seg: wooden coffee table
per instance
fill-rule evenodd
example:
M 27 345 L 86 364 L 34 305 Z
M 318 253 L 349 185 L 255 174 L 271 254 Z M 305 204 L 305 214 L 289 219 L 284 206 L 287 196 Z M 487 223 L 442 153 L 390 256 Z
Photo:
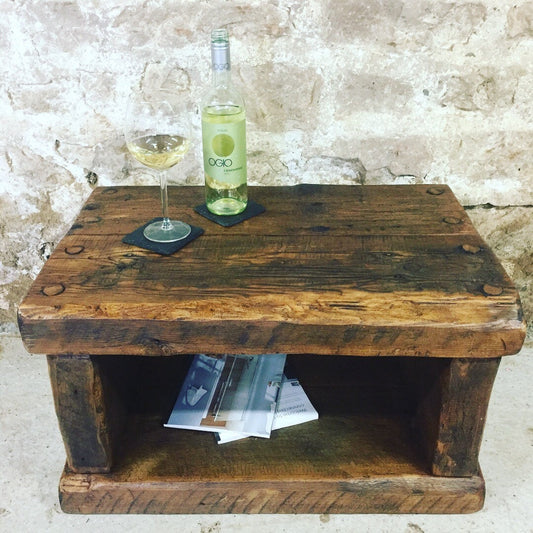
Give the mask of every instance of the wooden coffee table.
M 19 308 L 19 326 L 28 351 L 47 354 L 57 414 L 68 460 L 60 482 L 61 508 L 71 513 L 467 513 L 482 508 L 485 485 L 477 462 L 488 401 L 501 356 L 519 352 L 526 332 L 516 289 L 447 186 L 336 186 L 252 187 L 249 196 L 266 208 L 266 213 L 226 229 L 197 215 L 192 208 L 203 201 L 202 187 L 170 187 L 171 214 L 204 229 L 206 233 L 172 256 L 163 256 L 122 243 L 121 238 L 157 214 L 159 189 L 148 187 L 96 188 L 69 232 L 57 246 Z M 271 439 L 253 438 L 218 446 L 211 434 L 164 428 L 193 353 L 287 353 L 287 373 L 298 377 L 320 416 L 319 420 L 273 432 Z

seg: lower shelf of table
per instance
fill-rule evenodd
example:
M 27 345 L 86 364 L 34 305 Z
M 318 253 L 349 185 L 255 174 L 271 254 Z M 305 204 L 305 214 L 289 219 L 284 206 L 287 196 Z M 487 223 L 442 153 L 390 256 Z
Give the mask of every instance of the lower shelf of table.
M 484 483 L 481 475 L 470 478 L 437 478 L 429 476 L 392 476 L 320 481 L 218 482 L 186 482 L 170 479 L 157 481 L 135 482 L 119 479 L 115 476 L 91 474 L 75 474 L 64 472 L 60 486 L 61 506 L 64 512 L 85 514 L 89 513 L 116 514 L 136 513 L 151 514 L 250 514 L 258 513 L 276 514 L 314 514 L 335 513 L 339 514 L 374 513 L 423 513 L 446 514 L 472 513 L 481 509 L 484 497 Z
M 163 428 L 158 417 L 146 415 L 131 417 L 112 471 L 106 474 L 88 474 L 65 471 L 60 482 L 60 495 L 62 510 L 72 513 L 396 513 L 470 513 L 482 508 L 484 497 L 484 482 L 481 474 L 466 478 L 438 477 L 430 475 L 411 434 L 409 417 L 342 413 L 324 415 L 319 420 L 274 432 L 270 439 L 253 438 L 217 446 L 212 434 Z

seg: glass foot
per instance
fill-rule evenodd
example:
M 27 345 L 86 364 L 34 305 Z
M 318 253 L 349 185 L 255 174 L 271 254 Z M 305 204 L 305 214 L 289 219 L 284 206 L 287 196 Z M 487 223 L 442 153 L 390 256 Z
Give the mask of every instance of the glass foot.
M 154 222 L 146 227 L 143 232 L 144 235 L 148 240 L 156 242 L 165 243 L 174 242 L 186 238 L 191 232 L 191 227 L 186 223 L 179 221 L 171 220 L 166 224 L 162 221 Z

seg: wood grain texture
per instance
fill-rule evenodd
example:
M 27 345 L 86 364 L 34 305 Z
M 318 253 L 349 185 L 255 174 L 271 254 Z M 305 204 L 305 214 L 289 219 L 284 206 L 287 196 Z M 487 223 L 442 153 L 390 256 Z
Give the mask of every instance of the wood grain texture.
M 61 356 L 48 356 L 49 371 L 57 416 L 66 451 L 68 467 L 74 472 L 109 472 L 112 462 L 112 437 L 110 427 L 111 422 L 109 400 L 104 393 L 103 382 L 106 378 L 102 375 L 99 363 L 88 356 Z
M 227 229 L 198 216 L 192 208 L 203 200 L 201 187 L 170 188 L 173 215 L 205 228 L 205 234 L 171 257 L 165 257 L 121 243 L 121 238 L 154 215 L 157 189 L 146 187 L 96 188 L 68 234 L 56 248 L 19 308 L 19 325 L 25 345 L 31 352 L 46 353 L 165 355 L 206 351 L 234 353 L 274 352 L 361 355 L 399 355 L 445 357 L 494 357 L 518 352 L 526 332 L 517 291 L 496 258 L 478 234 L 448 187 L 439 185 L 439 195 L 425 186 L 306 186 L 251 188 L 251 196 L 268 209 L 264 214 Z
M 484 480 L 479 476 L 468 478 L 438 478 L 427 476 L 400 476 L 366 477 L 335 481 L 302 482 L 298 481 L 233 482 L 219 483 L 206 482 L 184 483 L 174 480 L 155 481 L 138 483 L 94 474 L 72 474 L 65 471 L 60 482 L 60 498 L 62 510 L 69 513 L 142 513 L 146 514 L 167 513 L 199 514 L 305 513 L 472 513 L 482 508 L 484 499 Z
M 410 366 L 410 370 L 418 381 L 418 401 L 415 422 L 418 438 L 429 462 L 432 474 L 442 476 L 472 476 L 479 472 L 478 458 L 486 417 L 486 413 L 494 380 L 499 366 L 500 358 L 486 359 L 450 359 L 446 361 L 431 361 L 419 366 Z
M 477 460 L 480 429 L 471 435 L 469 421 L 483 425 L 468 415 L 481 409 L 463 405 L 469 386 L 473 404 L 481 404 L 489 399 L 476 390 L 487 390 L 487 374 L 483 372 L 461 384 L 465 372 L 450 372 L 450 366 L 464 368 L 463 360 L 394 357 L 368 358 L 333 356 L 293 355 L 288 358 L 286 373 L 298 376 L 312 402 L 320 413 L 319 420 L 273 432 L 270 439 L 252 438 L 222 446 L 216 445 L 211 434 L 162 427 L 174 403 L 177 388 L 188 368 L 190 357 L 99 356 L 109 389 L 119 392 L 118 402 L 124 406 L 123 431 L 113 437 L 116 450 L 112 467 L 106 475 L 94 475 L 95 469 L 75 472 L 68 465 L 60 483 L 61 506 L 65 511 L 76 513 L 286 513 L 425 512 L 443 513 L 474 512 L 482 507 L 484 495 L 484 484 L 478 467 L 472 475 L 460 478 L 442 470 L 443 478 L 431 474 L 435 458 L 424 452 L 425 441 L 433 442 L 433 450 L 454 459 L 453 468 L 468 467 Z M 440 383 L 439 394 L 427 398 L 408 379 L 419 374 Z M 421 406 L 433 414 L 433 424 L 423 425 L 416 415 Z M 65 442 L 85 438 L 85 434 L 72 427 Z M 90 418 L 99 416 L 90 412 L 86 430 L 95 433 Z M 427 362 L 436 362 L 435 373 L 427 372 Z M 69 418 L 88 416 L 77 409 Z M 79 378 L 62 377 L 84 387 Z M 490 365 L 491 360 L 473 360 L 477 363 Z M 459 410 L 464 407 L 467 414 L 460 420 Z M 457 390 L 460 394 L 456 403 L 451 397 Z M 417 428 L 428 435 L 421 439 Z M 100 460 L 97 449 L 93 460 Z
M 59 486 L 62 509 L 77 513 L 461 513 L 478 511 L 484 503 L 484 483 L 477 463 L 488 400 L 501 356 L 518 352 L 526 334 L 518 293 L 491 250 L 484 243 L 447 186 L 303 186 L 251 188 L 252 198 L 265 206 L 267 213 L 226 229 L 199 217 L 192 209 L 203 201 L 202 187 L 170 188 L 171 215 L 206 229 L 203 235 L 172 256 L 165 257 L 121 243 L 122 237 L 153 217 L 159 189 L 140 187 L 96 188 L 72 227 L 54 251 L 19 308 L 19 324 L 23 340 L 30 352 L 47 353 L 56 409 L 67 453 L 67 464 Z M 192 355 L 196 353 L 288 353 L 286 371 L 298 377 L 320 415 L 319 420 L 274 432 L 270 439 L 248 439 L 218 447 L 210 434 L 163 428 Z
M 270 439 L 251 438 L 223 446 L 215 444 L 212 435 L 201 432 L 181 431 L 162 427 L 162 416 L 146 413 L 129 416 L 121 447 L 122 453 L 118 456 L 110 473 L 105 475 L 77 474 L 66 469 L 60 483 L 61 507 L 67 512 L 80 513 L 345 513 L 368 512 L 393 513 L 464 513 L 480 510 L 484 497 L 484 483 L 480 474 L 466 478 L 436 477 L 431 475 L 413 437 L 408 416 L 375 406 L 375 394 L 357 403 L 344 394 L 344 386 L 358 377 L 352 372 L 339 383 L 319 388 L 312 382 L 304 385 L 321 413 L 319 420 L 273 432 Z M 323 382 L 332 384 L 334 372 L 331 368 Z M 346 361 L 337 371 L 344 369 L 354 358 L 341 358 Z M 381 389 L 378 383 L 369 381 L 366 386 Z M 383 386 L 378 395 L 386 394 L 389 388 Z M 370 376 L 361 368 L 366 380 Z
M 440 411 L 434 420 L 438 427 L 431 472 L 436 475 L 461 476 L 469 476 L 477 474 L 479 470 L 478 459 L 486 417 L 487 408 L 493 384 L 501 358 L 477 360 L 452 359 L 448 368 L 440 377 Z

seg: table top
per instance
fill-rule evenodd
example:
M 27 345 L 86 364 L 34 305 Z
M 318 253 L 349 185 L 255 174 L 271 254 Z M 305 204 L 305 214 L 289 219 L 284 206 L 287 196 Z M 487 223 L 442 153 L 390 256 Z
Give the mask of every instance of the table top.
M 173 255 L 164 256 L 123 243 L 122 237 L 158 214 L 158 187 L 101 187 L 94 190 L 68 234 L 58 244 L 19 307 L 19 325 L 23 340 L 29 352 L 52 354 L 93 354 L 170 355 L 184 353 L 301 353 L 376 356 L 493 357 L 516 353 L 523 344 L 525 329 L 518 293 L 496 257 L 479 235 L 449 187 L 442 185 L 361 186 L 302 185 L 287 187 L 251 187 L 248 195 L 267 209 L 265 213 L 225 229 L 193 212 L 195 206 L 203 202 L 203 187 L 169 187 L 170 215 L 205 229 L 204 234 Z

